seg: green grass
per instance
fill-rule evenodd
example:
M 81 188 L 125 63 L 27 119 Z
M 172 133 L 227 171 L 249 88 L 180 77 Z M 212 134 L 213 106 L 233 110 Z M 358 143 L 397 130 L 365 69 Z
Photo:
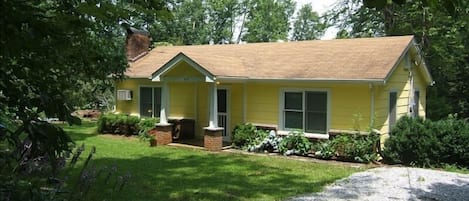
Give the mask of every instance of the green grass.
M 95 134 L 96 126 L 92 123 L 86 122 L 81 126 L 64 126 L 64 128 L 78 144 L 85 143 L 86 150 L 76 167 L 65 169 L 70 178 L 70 184 L 76 178 L 89 152 L 91 146 L 96 146 L 97 150 L 90 163 L 90 167 L 105 167 L 117 166 L 118 174 L 123 175 L 127 172 L 131 172 L 131 178 L 129 182 L 121 191 L 113 190 L 113 182 L 104 185 L 104 178 L 98 179 L 85 200 L 239 200 L 281 200 L 296 195 L 319 191 L 327 184 L 361 170 L 341 165 L 320 164 L 308 161 L 293 160 L 281 157 L 270 157 L 229 153 L 211 153 L 203 150 L 166 146 L 151 147 L 135 138 L 118 137 Z

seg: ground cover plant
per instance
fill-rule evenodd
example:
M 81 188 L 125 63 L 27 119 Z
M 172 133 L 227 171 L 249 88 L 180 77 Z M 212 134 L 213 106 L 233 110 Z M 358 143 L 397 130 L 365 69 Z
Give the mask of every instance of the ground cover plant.
M 233 132 L 233 139 L 235 147 L 252 152 L 277 152 L 286 156 L 291 155 L 310 156 L 321 159 L 334 159 L 342 161 L 346 161 L 366 163 L 377 161 L 378 157 L 379 136 L 375 131 L 370 131 L 367 135 L 351 134 L 347 133 L 336 136 L 331 139 L 317 140 L 308 139 L 302 131 L 293 131 L 286 135 L 278 135 L 274 132 L 269 132 L 257 128 L 253 125 L 249 123 L 237 125 Z
M 96 152 L 90 162 L 89 166 L 104 167 L 118 167 L 118 174 L 125 174 L 130 173 L 131 177 L 122 191 L 116 191 L 104 185 L 94 185 L 87 196 L 88 200 L 281 200 L 295 195 L 320 191 L 323 186 L 360 170 L 355 168 L 339 165 L 318 164 L 311 162 L 293 160 L 281 157 L 267 157 L 228 153 L 212 153 L 196 149 L 165 146 L 149 147 L 147 143 L 143 143 L 135 137 L 130 137 L 110 135 L 97 135 L 93 124 L 85 124 L 85 126 L 64 126 L 65 131 L 79 144 L 84 143 L 87 147 L 96 146 Z M 85 159 L 81 158 L 76 166 L 66 168 L 67 174 L 77 174 Z

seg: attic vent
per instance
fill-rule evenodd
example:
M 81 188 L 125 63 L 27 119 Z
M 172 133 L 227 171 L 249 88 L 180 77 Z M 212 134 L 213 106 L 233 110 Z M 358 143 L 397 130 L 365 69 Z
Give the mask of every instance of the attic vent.
M 128 90 L 117 90 L 117 100 L 132 100 L 132 91 Z

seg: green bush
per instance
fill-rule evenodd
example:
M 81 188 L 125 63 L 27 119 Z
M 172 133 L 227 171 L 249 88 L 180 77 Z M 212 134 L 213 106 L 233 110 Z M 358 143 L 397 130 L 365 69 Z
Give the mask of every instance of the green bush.
M 98 133 L 120 134 L 129 135 L 137 135 L 138 133 L 139 128 L 138 127 L 138 123 L 140 122 L 140 118 L 136 116 L 133 116 L 125 114 L 118 114 L 108 113 L 106 114 L 102 114 L 98 119 L 97 126 L 98 124 Z
M 332 144 L 333 148 L 336 152 L 336 156 L 340 159 L 349 161 L 366 162 L 376 161 L 378 157 L 377 148 L 379 141 L 379 135 L 373 132 L 369 133 L 371 134 L 366 135 L 348 134 L 344 134 L 336 137 L 332 140 Z
M 297 154 L 300 155 L 307 155 L 311 150 L 312 143 L 305 137 L 303 132 L 297 131 L 293 131 L 280 142 L 278 146 L 279 152 L 285 155 Z
M 332 141 L 328 140 L 327 141 L 314 143 L 312 146 L 312 149 L 316 157 L 323 159 L 330 159 L 335 155 L 336 149 L 335 151 L 335 146 L 333 146 Z
M 240 124 L 236 125 L 233 131 L 232 140 L 233 144 L 238 147 L 244 147 L 256 141 L 256 138 L 259 138 L 258 134 L 262 134 L 257 132 L 257 128 L 253 125 L 250 123 L 243 123 L 245 124 Z
M 405 116 L 400 119 L 392 130 L 389 138 L 385 143 L 385 147 L 383 151 L 383 157 L 387 163 L 402 163 L 408 165 L 412 165 L 424 167 L 432 166 L 441 167 L 447 164 L 456 165 L 462 167 L 469 167 L 469 125 L 466 120 L 462 120 L 451 116 L 447 119 L 436 121 L 425 120 L 421 118 L 413 118 Z
M 152 139 L 154 139 L 155 138 L 149 135 L 148 131 L 154 128 L 156 123 L 160 122 L 159 121 L 159 118 L 147 118 L 145 119 L 141 119 L 141 120 L 138 124 L 138 130 L 139 128 L 138 136 L 139 134 L 139 139 L 143 141 L 148 141 Z

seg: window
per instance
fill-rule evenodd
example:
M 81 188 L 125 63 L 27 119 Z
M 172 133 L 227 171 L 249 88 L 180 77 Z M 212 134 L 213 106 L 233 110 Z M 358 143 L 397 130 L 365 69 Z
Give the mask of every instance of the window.
M 159 87 L 141 87 L 140 90 L 140 116 L 143 117 L 159 117 L 160 113 L 161 105 L 161 88 Z
M 293 129 L 298 129 L 303 130 L 308 133 L 318 133 L 327 134 L 327 92 L 307 91 L 298 91 L 296 92 L 284 92 L 283 109 L 283 128 L 290 130 Z
M 389 133 L 390 133 L 393 126 L 395 125 L 397 116 L 396 108 L 397 100 L 397 92 L 390 92 L 389 97 Z
M 419 106 L 420 92 L 416 90 L 415 92 L 414 90 L 414 98 L 413 113 L 414 117 L 418 117 L 419 115 Z

